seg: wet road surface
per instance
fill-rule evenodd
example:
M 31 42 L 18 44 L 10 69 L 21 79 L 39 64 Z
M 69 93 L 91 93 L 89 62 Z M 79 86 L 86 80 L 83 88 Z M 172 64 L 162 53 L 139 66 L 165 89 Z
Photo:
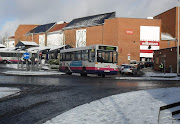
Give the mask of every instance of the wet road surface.
M 140 81 L 116 80 L 112 78 L 90 77 L 85 77 L 64 75 L 57 77 L 48 77 L 18 76 L 10 76 L 0 75 L 0 87 L 16 87 L 21 89 L 21 94 L 13 97 L 8 97 L 0 100 L 0 123 L 5 124 L 24 124 L 41 123 L 55 116 L 71 109 L 77 106 L 105 97 L 116 94 L 134 91 L 148 89 L 160 88 L 173 87 L 179 87 L 180 85 L 179 81 Z

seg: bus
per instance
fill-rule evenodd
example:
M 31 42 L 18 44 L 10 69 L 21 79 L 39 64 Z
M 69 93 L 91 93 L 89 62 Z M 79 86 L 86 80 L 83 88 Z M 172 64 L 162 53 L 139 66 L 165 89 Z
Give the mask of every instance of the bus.
M 88 74 L 96 74 L 99 76 L 105 77 L 105 75 L 116 75 L 118 70 L 117 66 L 118 54 L 118 48 L 117 46 L 101 45 L 94 45 L 90 46 L 77 48 L 73 48 L 62 50 L 60 52 L 60 58 L 59 69 L 60 71 L 70 75 L 73 73 L 79 73 L 82 75 L 80 76 L 85 76 Z
M 11 63 L 18 63 L 18 51 L 0 51 L 0 63 L 6 63 L 4 64 L 8 63 L 6 64 Z M 22 57 L 24 52 L 23 51 L 19 51 L 19 57 L 21 58 Z

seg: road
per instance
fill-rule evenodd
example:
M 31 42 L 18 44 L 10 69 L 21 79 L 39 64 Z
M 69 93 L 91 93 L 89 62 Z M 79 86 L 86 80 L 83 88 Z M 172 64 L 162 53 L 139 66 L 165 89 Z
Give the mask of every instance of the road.
M 5 124 L 24 124 L 41 123 L 57 115 L 67 111 L 77 106 L 105 97 L 116 94 L 141 90 L 158 88 L 175 87 L 179 87 L 180 83 L 175 81 L 174 82 L 170 81 L 140 81 L 116 80 L 110 77 L 106 78 L 96 77 L 82 77 L 75 75 L 70 76 L 68 75 L 64 75 L 57 77 L 49 77 L 43 76 L 45 77 L 19 76 L 10 76 L 0 75 L 0 87 L 16 87 L 21 89 L 21 94 L 13 97 L 8 97 L 4 99 L 0 99 L 0 123 Z

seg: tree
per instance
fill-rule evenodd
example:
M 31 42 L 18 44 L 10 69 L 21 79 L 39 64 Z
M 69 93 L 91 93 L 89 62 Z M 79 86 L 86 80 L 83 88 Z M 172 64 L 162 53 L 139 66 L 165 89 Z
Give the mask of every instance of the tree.
M 0 37 L 0 40 L 3 45 L 7 46 L 8 39 L 9 37 L 9 33 L 7 32 L 5 32 L 3 36 Z

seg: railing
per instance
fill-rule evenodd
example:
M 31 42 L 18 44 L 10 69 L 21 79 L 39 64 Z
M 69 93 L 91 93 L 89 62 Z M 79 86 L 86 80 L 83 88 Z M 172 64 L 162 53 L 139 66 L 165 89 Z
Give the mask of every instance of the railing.
M 158 120 L 158 124 L 166 124 L 164 123 L 173 124 L 180 124 L 180 102 L 175 103 L 164 106 L 161 106 L 159 111 Z

